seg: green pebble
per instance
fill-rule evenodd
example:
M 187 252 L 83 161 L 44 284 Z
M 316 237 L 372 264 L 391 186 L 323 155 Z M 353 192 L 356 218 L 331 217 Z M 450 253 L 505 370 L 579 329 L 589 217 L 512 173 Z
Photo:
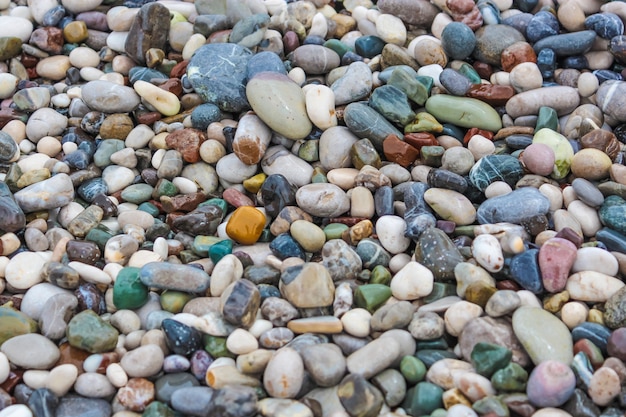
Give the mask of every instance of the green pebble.
M 458 97 L 445 94 L 438 94 L 430 97 L 425 104 L 426 111 L 432 115 L 441 122 L 451 123 L 461 127 L 470 128 L 474 127 L 494 132 L 499 131 L 502 127 L 502 122 L 500 116 L 495 109 L 486 103 L 476 99 L 464 97 Z
M 525 392 L 528 378 L 528 372 L 518 364 L 514 362 L 510 362 L 506 367 L 498 370 L 492 375 L 491 380 L 493 387 L 499 392 L 503 391 L 508 392 Z
M 380 156 L 369 139 L 365 138 L 354 143 L 351 148 L 349 153 L 351 158 L 352 164 L 355 168 L 361 170 L 365 165 L 369 165 L 377 169 L 381 167 L 381 161 Z
M 452 352 L 448 350 L 438 349 L 424 349 L 416 352 L 415 356 L 423 362 L 429 368 L 436 362 L 442 359 L 458 359 L 458 357 Z
M 215 236 L 211 236 L 197 235 L 194 239 L 191 248 L 192 251 L 199 256 L 206 257 L 208 256 L 210 247 L 219 242 L 219 241 L 223 239 Z
M 412 122 L 416 115 L 412 109 L 407 95 L 400 89 L 392 85 L 384 85 L 375 89 L 370 96 L 368 103 L 388 120 L 397 125 L 402 126 L 406 125 Z
M 157 183 L 153 191 L 153 198 L 157 199 L 161 196 L 167 196 L 171 197 L 176 196 L 179 192 L 178 188 L 170 181 L 162 177 Z
M 395 87 L 405 93 L 410 100 L 421 106 L 426 102 L 433 84 L 431 77 L 415 77 L 405 70 L 401 68 L 397 68 L 392 72 L 387 84 Z M 427 78 L 431 80 L 430 85 L 426 79 Z
M 428 382 L 419 382 L 416 386 L 408 390 L 402 407 L 412 416 L 422 416 L 427 415 L 438 409 L 443 407 L 443 402 L 442 397 L 443 393 L 443 389 L 436 385 Z
M 194 298 L 191 294 L 178 291 L 166 290 L 160 296 L 160 304 L 163 309 L 164 310 L 174 314 L 180 313 L 183 309 L 187 302 Z
M 326 237 L 326 241 L 333 239 L 341 239 L 342 233 L 350 228 L 346 225 L 341 223 L 331 223 L 324 227 L 323 231 L 324 231 Z
M 487 396 L 477 401 L 472 405 L 472 409 L 480 415 L 486 415 L 502 417 L 510 417 L 510 412 L 508 406 L 499 398 L 495 396 Z
M 366 284 L 358 287 L 354 295 L 354 302 L 356 306 L 367 310 L 371 313 L 373 313 L 391 297 L 391 290 L 388 286 L 380 284 Z
M 440 167 L 442 163 L 442 158 L 445 151 L 444 147 L 438 146 L 423 146 L 420 150 L 420 154 L 424 165 L 432 167 Z
M 84 239 L 87 241 L 94 242 L 98 246 L 101 251 L 104 251 L 106 244 L 110 238 L 111 238 L 115 235 L 110 230 L 101 224 L 96 227 L 92 229 L 86 234 Z
M 471 362 L 477 373 L 488 378 L 496 371 L 505 367 L 511 361 L 512 355 L 512 351 L 502 346 L 495 344 L 483 342 L 480 342 L 475 344 L 470 356 L 471 358 Z
M 149 200 L 152 198 L 153 187 L 148 184 L 142 183 L 137 184 L 133 184 L 127 187 L 121 192 L 121 196 L 124 201 L 136 204 L 140 204 Z
M 135 309 L 144 305 L 149 299 L 149 288 L 141 282 L 139 274 L 141 268 L 135 267 L 123 267 L 118 274 L 113 289 L 113 303 L 117 309 Z
M 448 413 L 447 409 L 439 408 L 435 410 L 430 414 L 430 417 L 447 417 Z
M 347 52 L 352 50 L 349 46 L 337 39 L 332 38 L 334 39 L 330 39 L 323 43 L 323 46 L 328 48 L 334 51 L 341 57 Z
M 400 371 L 406 380 L 411 384 L 415 384 L 423 380 L 426 374 L 427 369 L 424 363 L 419 359 L 413 356 L 408 355 L 403 357 L 400 363 Z
M 5 61 L 17 56 L 21 53 L 22 49 L 22 42 L 20 38 L 16 37 L 0 37 L 0 61 Z
M 315 162 L 319 160 L 319 140 L 307 140 L 299 147 L 298 152 L 298 156 L 302 159 L 308 162 Z
M 192 251 L 190 250 L 184 250 L 180 252 L 178 256 L 182 263 L 185 264 L 201 259 L 201 258 Z
M 436 339 L 430 340 L 418 340 L 416 344 L 416 350 L 445 350 L 449 348 L 448 343 L 444 337 Z
M 264 243 L 271 242 L 274 238 L 275 236 L 273 235 L 269 229 L 263 229 L 263 230 L 260 236 L 257 241 L 259 243 L 261 243 L 266 242 Z
M 0 345 L 10 338 L 20 335 L 37 332 L 38 328 L 37 322 L 36 322 L 21 312 L 10 307 L 0 306 Z
M 69 322 L 66 330 L 66 334 L 69 344 L 73 347 L 84 350 L 91 353 L 99 353 L 112 351 L 117 344 L 119 333 L 114 327 L 104 320 L 92 310 L 84 310 L 73 317 Z
M 142 417 L 176 417 L 183 416 L 179 413 L 178 413 L 172 409 L 166 404 L 159 401 L 152 401 L 145 409 L 142 414 Z
M 235 358 L 235 356 L 227 349 L 226 344 L 226 338 L 209 335 L 205 335 L 203 340 L 204 344 L 204 348 L 213 358 L 224 357 L 228 357 Z
M 17 182 L 23 173 L 21 169 L 17 163 L 12 163 L 9 168 L 5 176 L 4 181 L 11 191 L 15 193 L 20 190 L 17 186 Z
M 381 284 L 386 286 L 389 285 L 392 278 L 391 272 L 387 268 L 382 265 L 377 265 L 372 269 L 370 279 L 370 284 Z
M 149 202 L 143 202 L 138 206 L 137 210 L 144 211 L 148 213 L 154 217 L 157 217 L 159 214 L 159 209 L 153 204 Z
M 472 84 L 481 84 L 482 80 L 477 72 L 472 66 L 467 63 L 463 63 L 458 70 L 459 72 L 469 78 Z
M 448 296 L 455 296 L 457 295 L 455 286 L 449 283 L 435 282 L 433 286 L 433 291 L 427 296 L 423 299 L 424 303 L 428 304 Z M 473 237 L 473 231 L 472 234 Z
M 209 248 L 208 255 L 215 265 L 225 256 L 232 253 L 233 245 L 233 241 L 229 239 L 225 239 L 216 243 Z
M 415 120 L 411 123 L 407 123 L 404 129 L 404 133 L 411 133 L 426 132 L 439 133 L 443 131 L 443 126 L 438 122 L 434 116 L 425 112 L 421 112 L 416 114 Z
M 554 131 L 558 131 L 558 116 L 556 110 L 550 107 L 542 106 L 539 110 L 535 130 L 535 133 L 545 127 Z

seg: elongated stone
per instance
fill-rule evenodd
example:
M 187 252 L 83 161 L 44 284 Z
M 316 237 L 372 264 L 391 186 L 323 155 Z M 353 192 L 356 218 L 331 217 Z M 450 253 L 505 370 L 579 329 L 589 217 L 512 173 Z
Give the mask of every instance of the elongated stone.
M 556 110 L 558 115 L 561 116 L 571 113 L 580 103 L 580 97 L 576 88 L 565 86 L 551 86 L 527 91 L 514 95 L 506 104 L 506 113 L 513 118 L 530 115 L 537 115 L 540 108 L 545 106 L 550 107 Z
M 60 173 L 48 179 L 29 186 L 17 192 L 14 196 L 16 201 L 25 213 L 62 207 L 70 203 L 74 197 L 74 187 L 71 178 L 66 174 Z
M 459 97 L 443 94 L 438 94 L 430 97 L 425 104 L 426 110 L 441 122 L 451 123 L 458 126 L 468 128 L 476 127 L 477 128 L 495 132 L 502 128 L 502 123 L 500 117 L 493 107 L 482 101 L 473 98 Z
M 210 278 L 208 274 L 202 270 L 188 265 L 155 262 L 151 262 L 143 266 L 140 271 L 139 276 L 142 283 L 149 287 L 195 293 L 202 293 L 208 289 L 210 282 Z
M 431 227 L 435 227 L 436 219 L 432 212 L 429 205 L 425 202 L 425 193 L 428 189 L 428 185 L 423 183 L 418 182 L 410 185 L 404 192 L 404 200 L 406 207 L 404 218 L 407 225 L 405 235 L 410 238 L 417 239 L 426 230 Z
M 383 147 L 383 142 L 388 135 L 393 134 L 400 138 L 404 135 L 379 113 L 371 107 L 365 104 L 358 102 L 348 104 L 344 111 L 344 120 L 347 126 L 354 134 L 360 138 L 369 138 L 378 151 L 382 151 Z
M 567 365 L 571 364 L 573 357 L 573 345 L 572 336 L 569 330 L 564 323 L 552 314 L 540 308 L 524 306 L 518 309 L 513 315 L 512 323 L 514 332 L 535 365 L 547 360 L 554 360 L 559 361 Z M 536 326 L 536 323 L 541 323 L 541 326 Z
M 550 204 L 548 199 L 536 189 L 531 187 L 525 187 L 515 190 L 508 194 L 491 198 L 484 202 L 477 211 L 477 219 L 480 224 L 488 224 L 504 222 L 518 224 L 523 220 L 538 215 L 548 213 Z
M 7 184 L 4 181 L 0 183 L 0 230 L 7 232 L 14 232 L 22 229 L 25 225 L 25 214 L 15 200 Z
M 537 42 L 532 46 L 536 53 L 540 53 L 541 50 L 546 49 L 551 49 L 555 51 L 558 56 L 564 56 L 581 55 L 589 50 L 592 46 L 596 38 L 596 33 L 592 30 L 586 30 L 577 32 L 567 33 L 545 37 Z

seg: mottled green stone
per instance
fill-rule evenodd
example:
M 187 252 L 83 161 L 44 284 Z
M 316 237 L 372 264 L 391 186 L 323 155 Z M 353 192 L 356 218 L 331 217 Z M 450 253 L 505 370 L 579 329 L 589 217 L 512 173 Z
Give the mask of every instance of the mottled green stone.
M 331 223 L 325 226 L 323 230 L 325 234 L 327 241 L 334 239 L 340 239 L 344 231 L 348 230 L 350 228 L 346 225 L 341 223 Z
M 452 352 L 448 350 L 436 349 L 424 349 L 416 352 L 415 356 L 419 359 L 429 368 L 436 362 L 442 359 L 458 359 L 456 355 Z
M 321 168 L 320 167 L 316 167 L 313 172 L 311 179 L 312 183 L 328 183 L 328 179 L 327 179 L 325 171 Z
M 458 97 L 446 94 L 439 94 L 431 96 L 425 103 L 426 111 L 434 116 L 437 120 L 454 124 L 461 127 L 470 128 L 474 127 L 494 132 L 499 131 L 502 127 L 502 122 L 500 116 L 494 108 L 486 103 L 476 99 L 464 97 Z
M 356 306 L 368 310 L 371 314 L 375 311 L 391 297 L 391 290 L 388 286 L 380 284 L 366 284 L 358 287 L 354 295 L 354 302 Z
M 307 140 L 299 147 L 298 152 L 298 156 L 302 159 L 308 162 L 315 162 L 319 160 L 319 140 Z
M 17 163 L 12 163 L 9 168 L 5 176 L 4 181 L 11 191 L 15 193 L 19 190 L 17 183 L 19 179 L 23 173 L 21 169 Z
M 428 98 L 433 84 L 432 78 L 428 77 L 416 77 L 403 68 L 396 68 L 391 74 L 387 84 L 395 87 L 402 91 L 411 100 L 420 106 L 424 104 Z M 430 78 L 430 83 L 425 79 Z
M 184 265 L 189 263 L 200 259 L 200 257 L 190 250 L 184 250 L 180 252 L 178 256 L 181 261 Z
M 207 205 L 211 205 L 215 206 L 219 208 L 223 214 L 222 215 L 222 220 L 225 215 L 228 211 L 228 204 L 225 200 L 218 198 L 212 198 L 198 205 L 198 207 L 201 207 Z
M 226 342 L 226 338 L 222 337 L 214 336 L 206 334 L 203 339 L 204 349 L 214 358 L 225 357 L 229 357 L 234 358 L 235 356 L 227 349 Z
M 418 340 L 416 343 L 416 350 L 445 350 L 449 348 L 448 343 L 445 338 L 441 337 L 441 338 L 430 340 Z
M 602 223 L 608 227 L 620 233 L 625 234 L 626 232 L 626 200 L 616 195 L 612 195 L 607 197 L 606 197 L 599 211 L 599 216 Z
M 117 344 L 119 333 L 113 326 L 106 322 L 92 310 L 84 310 L 73 317 L 68 324 L 66 334 L 69 344 L 74 347 L 92 353 L 99 353 L 112 351 Z
M 171 290 L 166 290 L 161 294 L 160 299 L 160 304 L 163 309 L 164 310 L 175 314 L 181 312 L 187 302 L 194 298 L 191 294 L 183 292 Z
M 550 129 L 554 131 L 558 131 L 558 115 L 555 109 L 546 106 L 542 106 L 539 110 L 536 124 L 535 128 L 535 132 L 536 132 L 544 128 Z
M 232 253 L 233 247 L 233 241 L 229 239 L 225 239 L 216 243 L 209 248 L 208 255 L 215 265 L 225 256 Z
M 152 401 L 144 410 L 141 416 L 144 417 L 182 417 L 182 414 L 179 413 L 170 408 L 167 404 L 159 401 Z
M 94 155 L 94 164 L 98 167 L 103 168 L 111 164 L 110 158 L 112 154 L 121 150 L 125 148 L 125 142 L 121 140 L 117 139 L 105 139 L 99 144 L 97 149 Z
M 206 257 L 209 253 L 209 249 L 215 244 L 219 242 L 222 238 L 215 236 L 211 236 L 198 235 L 194 239 L 191 249 L 194 253 L 200 256 Z
M 90 230 L 85 236 L 85 240 L 93 242 L 98 246 L 101 251 L 104 251 L 106 244 L 110 238 L 111 238 L 115 235 L 110 230 L 101 224 L 96 227 Z
M 132 203 L 136 204 L 140 204 L 147 201 L 152 198 L 153 187 L 148 184 L 142 183 L 137 184 L 133 184 L 127 187 L 121 192 L 121 196 L 123 200 Z
M 419 382 L 416 386 L 408 390 L 402 407 L 411 415 L 416 417 L 428 415 L 435 410 L 443 407 L 443 402 L 442 398 L 443 394 L 443 389 L 436 385 L 429 382 Z
M 324 46 L 334 51 L 341 57 L 347 52 L 352 50 L 348 45 L 341 41 L 337 39 L 332 38 L 323 43 L 323 47 Z
M 21 53 L 22 43 L 21 39 L 17 37 L 0 37 L 0 61 L 5 61 L 14 57 Z
M 377 169 L 381 167 L 381 161 L 380 156 L 369 139 L 365 138 L 354 143 L 350 150 L 350 156 L 354 168 L 361 170 L 365 165 L 369 165 Z
M 392 85 L 384 85 L 375 89 L 372 93 L 369 99 L 369 105 L 380 113 L 388 120 L 397 125 L 404 126 L 412 122 L 415 117 L 415 113 L 412 109 L 407 96 L 402 90 Z
M 472 405 L 472 409 L 478 413 L 478 415 L 487 415 L 497 417 L 509 417 L 510 413 L 508 406 L 499 398 L 495 396 L 488 396 L 478 400 Z
M 392 278 L 391 272 L 385 267 L 381 265 L 378 265 L 373 268 L 371 272 L 370 283 L 375 284 L 389 285 Z
M 137 210 L 144 211 L 148 213 L 154 217 L 157 217 L 159 214 L 159 209 L 153 204 L 149 202 L 143 202 L 138 206 Z
M 491 381 L 494 388 L 499 392 L 505 391 L 508 392 L 525 392 L 528 378 L 528 372 L 518 364 L 514 362 L 510 362 L 507 366 L 496 371 L 491 377 Z
M 512 357 L 512 351 L 502 346 L 495 344 L 483 342 L 476 343 L 471 353 L 471 362 L 477 373 L 478 373 L 488 378 L 496 371 L 503 368 L 508 365 Z
M 25 334 L 37 332 L 38 328 L 37 323 L 23 313 L 10 307 L 0 306 L 0 345 L 12 337 Z
M 444 147 L 438 146 L 423 146 L 420 151 L 421 155 L 422 162 L 426 165 L 432 167 L 440 167 L 442 163 L 442 158 L 445 151 Z
M 409 355 L 403 357 L 400 363 L 400 370 L 403 375 L 407 381 L 411 384 L 415 384 L 423 380 L 426 374 L 427 369 L 424 363 L 419 359 L 413 356 L 407 356 Z
M 113 302 L 117 309 L 135 309 L 141 307 L 148 301 L 149 295 L 149 289 L 141 281 L 139 276 L 140 268 L 136 267 L 123 267 L 118 274 L 113 289 Z
M 179 192 L 178 187 L 168 180 L 163 178 L 158 181 L 153 191 L 153 197 L 157 199 L 161 196 L 169 196 L 171 197 L 176 196 Z

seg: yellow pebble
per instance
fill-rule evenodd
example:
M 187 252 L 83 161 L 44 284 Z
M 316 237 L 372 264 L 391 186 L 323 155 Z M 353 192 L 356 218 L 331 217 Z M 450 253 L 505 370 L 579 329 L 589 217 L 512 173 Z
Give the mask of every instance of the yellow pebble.
M 589 310 L 588 318 L 587 321 L 590 322 L 599 324 L 604 325 L 604 321 L 603 314 L 600 310 L 593 308 Z
M 243 185 L 245 190 L 253 194 L 255 194 L 259 191 L 267 176 L 263 172 L 253 176 L 243 181 Z
M 226 226 L 226 232 L 230 238 L 241 244 L 248 245 L 256 243 L 262 233 L 266 220 L 265 216 L 262 212 L 251 206 L 243 206 L 235 209 Z
M 85 41 L 88 37 L 88 32 L 87 27 L 84 21 L 74 21 L 65 26 L 63 30 L 63 35 L 65 39 L 68 43 L 79 43 Z
M 444 392 L 442 396 L 443 404 L 446 410 L 455 405 L 460 404 L 465 405 L 471 407 L 472 404 L 458 388 L 453 388 Z

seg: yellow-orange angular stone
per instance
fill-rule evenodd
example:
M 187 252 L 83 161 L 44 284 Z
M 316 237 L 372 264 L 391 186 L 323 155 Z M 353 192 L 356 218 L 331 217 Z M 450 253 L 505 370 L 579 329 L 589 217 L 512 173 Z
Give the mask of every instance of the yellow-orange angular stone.
M 241 244 L 250 245 L 256 243 L 262 232 L 266 222 L 266 217 L 262 212 L 251 206 L 241 206 L 234 211 L 226 226 L 226 232 L 230 238 Z

